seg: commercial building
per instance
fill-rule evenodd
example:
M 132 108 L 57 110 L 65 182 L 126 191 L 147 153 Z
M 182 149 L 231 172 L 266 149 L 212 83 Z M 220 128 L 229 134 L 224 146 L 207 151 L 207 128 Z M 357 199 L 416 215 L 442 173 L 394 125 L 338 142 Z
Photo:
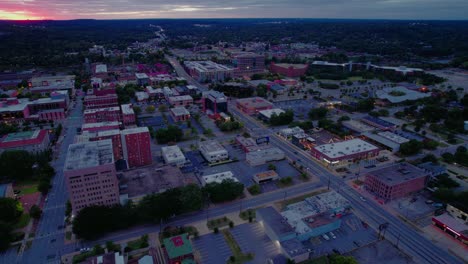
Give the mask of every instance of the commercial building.
M 189 120 L 191 116 L 189 111 L 184 107 L 175 107 L 170 109 L 170 113 L 172 117 L 175 122 L 183 122 Z
M 262 120 L 268 122 L 273 114 L 277 115 L 277 116 L 285 112 L 284 110 L 277 108 L 273 108 L 275 109 L 271 109 L 259 111 L 258 117 Z
M 363 118 L 362 117 L 361 121 L 371 126 L 385 131 L 397 129 L 397 125 L 394 124 L 390 122 L 383 120 L 383 119 L 371 116 L 367 116 Z
M 34 77 L 30 79 L 29 85 L 31 93 L 38 93 L 44 95 L 49 94 L 55 91 L 67 91 L 69 96 L 74 96 L 75 92 L 75 75 L 58 75 L 56 76 L 48 76 Z
M 367 142 L 360 139 L 352 139 L 350 140 L 334 143 L 325 144 L 317 146 L 311 149 L 311 153 L 313 157 L 320 161 L 324 162 L 328 165 L 336 165 L 343 161 L 347 161 L 349 162 L 364 159 L 369 159 L 378 156 L 379 152 L 379 148 Z
M 387 201 L 403 197 L 423 189 L 426 185 L 428 174 L 423 170 L 408 163 L 400 163 L 370 171 L 365 175 L 365 185 L 366 189 Z
M 199 149 L 202 156 L 210 163 L 214 163 L 226 160 L 230 157 L 229 156 L 228 151 L 218 142 L 214 140 L 209 140 L 211 141 L 200 141 L 199 144 Z
M 84 139 L 85 136 L 87 138 L 83 140 L 80 142 L 92 141 L 96 141 L 110 139 L 112 142 L 114 161 L 116 162 L 120 160 L 124 159 L 124 155 L 123 150 L 121 134 L 120 130 L 116 129 L 112 130 L 99 131 L 94 133 L 85 132 L 82 134 Z
M 33 153 L 39 153 L 48 150 L 50 142 L 49 137 L 47 130 L 36 130 L 34 131 L 26 131 L 22 132 L 10 133 L 0 138 L 0 153 L 5 151 L 12 150 L 24 150 Z
M 228 78 L 234 77 L 234 69 L 224 65 L 218 64 L 214 62 L 210 61 L 184 61 L 184 65 L 190 75 L 198 81 L 202 82 L 211 81 L 217 82 L 218 81 L 223 81 Z
M 444 214 L 432 217 L 432 224 L 442 230 L 449 235 L 463 243 L 463 244 L 468 245 L 468 228 L 466 222 L 461 221 L 448 214 Z
M 194 261 L 193 249 L 187 233 L 164 239 L 163 242 L 164 248 L 163 248 L 166 255 L 168 264 L 173 264 L 192 263 L 189 261 Z
M 276 63 L 271 63 L 270 67 L 270 71 L 274 73 L 276 73 L 289 77 L 299 77 L 305 74 L 308 68 L 308 64 L 296 64 Z
M 291 138 L 291 143 L 292 143 L 297 146 L 304 150 L 310 150 L 314 147 L 316 143 L 315 139 L 304 133 L 300 134 L 294 134 Z
M 103 255 L 95 256 L 90 257 L 86 259 L 86 261 L 80 263 L 85 264 L 125 264 L 125 257 L 119 252 L 110 252 Z
M 233 56 L 232 62 L 235 67 L 234 75 L 237 77 L 248 76 L 255 74 L 263 73 L 265 70 L 265 56 L 249 52 L 241 53 Z
M 119 107 L 108 107 L 108 108 L 86 109 L 84 112 L 84 122 L 87 123 L 111 122 L 121 122 L 121 112 Z
M 121 138 L 124 158 L 127 162 L 129 168 L 144 166 L 152 164 L 151 141 L 151 137 L 149 131 L 147 127 L 137 127 L 135 128 L 126 129 L 121 131 Z
M 0 99 L 0 122 L 13 123 L 20 123 L 26 121 L 40 120 L 53 121 L 65 119 L 65 112 L 68 106 L 68 98 L 63 98 L 63 95 L 59 93 L 53 93 L 50 98 L 43 98 L 35 100 L 30 100 L 26 98 L 19 99 L 17 98 L 6 98 Z
M 376 90 L 376 96 L 377 98 L 388 102 L 392 104 L 397 104 L 402 103 L 408 101 L 413 101 L 428 97 L 431 97 L 431 93 L 424 93 L 413 90 L 407 89 L 406 87 L 400 86 L 396 86 L 398 87 L 390 87 L 384 88 L 380 90 Z
M 409 141 L 409 140 L 401 136 L 396 134 L 389 131 L 384 131 L 386 132 L 381 132 L 374 134 L 375 133 L 366 132 L 362 134 L 368 141 L 376 144 L 377 145 L 389 150 L 393 152 L 395 152 L 399 151 L 400 145 Z
M 212 90 L 208 90 L 210 91 L 203 92 L 202 95 L 202 111 L 208 115 L 208 116 L 216 118 L 222 113 L 227 113 L 228 111 L 227 101 L 228 99 L 223 93 Z
M 212 183 L 221 183 L 225 180 L 231 180 L 237 182 L 238 182 L 237 178 L 236 178 L 232 172 L 233 171 L 224 171 L 226 172 L 222 172 L 214 174 L 209 175 L 205 175 L 202 177 L 203 181 L 203 185 L 209 184 Z
M 90 123 L 86 123 L 82 125 L 82 131 L 84 132 L 88 131 L 89 132 L 95 132 L 108 130 L 112 130 L 119 129 L 121 126 L 121 122 L 115 121 L 111 122 L 106 122 Z
M 275 147 L 271 147 L 273 148 L 260 149 L 246 153 L 246 161 L 252 166 L 256 166 L 260 165 L 265 164 L 272 161 L 277 161 L 281 160 L 285 158 L 285 154 L 284 153 L 281 149 Z
M 304 130 L 299 127 L 295 126 L 297 127 L 287 128 L 282 129 L 277 133 L 284 138 L 288 139 L 292 138 L 293 135 L 302 134 L 306 133 L 305 132 Z
M 149 98 L 149 94 L 146 92 L 135 92 L 135 96 L 138 102 L 144 102 L 148 100 Z
M 246 138 L 242 136 L 237 136 L 236 139 L 237 144 L 239 144 L 241 148 L 244 152 L 248 152 L 255 151 L 261 148 L 261 147 L 257 145 L 256 141 L 252 138 Z
M 137 81 L 137 84 L 141 86 L 147 86 L 149 84 L 150 80 L 147 74 L 145 73 L 135 73 L 135 77 Z
M 119 106 L 117 94 L 108 94 L 106 95 L 99 96 L 95 95 L 88 95 L 84 97 L 84 99 L 83 103 L 85 107 L 85 109 L 94 109 L 101 108 L 114 107 Z
M 93 205 L 104 205 L 111 206 L 119 203 L 119 196 L 118 181 L 115 168 L 113 156 L 112 143 L 111 139 L 98 141 L 81 143 L 69 145 L 67 156 L 64 168 L 64 175 L 73 211 L 75 214 L 83 208 Z
M 419 164 L 416 166 L 427 172 L 430 178 L 432 179 L 436 179 L 437 177 L 438 176 L 443 174 L 447 172 L 447 169 L 445 165 L 439 165 L 432 162 L 426 162 L 424 163 Z
M 121 107 L 122 116 L 121 120 L 125 127 L 132 126 L 136 125 L 136 120 L 135 113 L 131 104 L 123 104 L 119 107 Z
M 189 95 L 184 95 L 180 96 L 174 96 L 168 97 L 168 101 L 170 105 L 175 106 L 173 107 L 182 106 L 187 107 L 193 104 L 193 98 Z
M 258 184 L 271 181 L 277 180 L 279 179 L 279 175 L 273 170 L 269 170 L 267 171 L 254 174 L 253 179 L 253 181 L 257 183 Z
M 181 166 L 185 164 L 186 163 L 186 159 L 180 148 L 176 145 L 172 146 L 162 147 L 161 150 L 163 158 L 166 164 Z
M 252 97 L 250 98 L 236 99 L 236 104 L 237 108 L 247 114 L 252 115 L 257 114 L 259 111 L 271 109 L 273 108 L 273 104 L 267 100 L 263 98 L 259 97 Z
M 372 127 L 361 122 L 356 120 L 347 120 L 349 121 L 345 121 L 341 122 L 342 126 L 347 130 L 351 132 L 356 135 L 360 135 L 366 132 L 370 132 L 375 130 L 377 128 L 373 127 Z

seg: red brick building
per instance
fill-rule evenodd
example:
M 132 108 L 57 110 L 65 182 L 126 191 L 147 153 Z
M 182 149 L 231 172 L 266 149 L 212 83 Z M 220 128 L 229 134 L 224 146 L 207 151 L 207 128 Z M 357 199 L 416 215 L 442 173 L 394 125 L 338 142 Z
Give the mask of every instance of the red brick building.
M 110 107 L 114 107 L 119 105 L 118 102 L 118 98 L 116 94 L 107 94 L 105 95 L 99 96 L 95 95 L 91 95 L 85 96 L 84 101 L 85 110 L 86 109 L 93 109 Z
M 368 172 L 365 178 L 365 186 L 367 190 L 388 201 L 406 196 L 425 188 L 428 175 L 428 173 L 421 169 L 408 163 L 399 163 L 387 167 L 381 168 Z
M 298 77 L 303 76 L 306 72 L 308 68 L 308 64 L 292 64 L 280 63 L 276 64 L 272 62 L 270 66 L 270 70 L 271 72 L 280 74 L 289 77 Z
M 121 132 L 121 138 L 124 158 L 127 162 L 129 168 L 143 166 L 152 164 L 152 158 L 151 149 L 150 145 L 151 139 L 149 131 L 147 127 L 135 127 L 137 128 L 126 129 Z
M 260 111 L 264 110 L 271 109 L 273 108 L 273 104 L 267 100 L 263 98 L 259 97 L 253 97 L 249 98 L 237 99 L 236 104 L 237 108 L 247 114 L 251 115 L 256 114 Z
M 136 124 L 136 120 L 135 113 L 131 104 L 123 104 L 122 106 L 121 104 L 122 120 L 124 126 L 132 126 Z
M 107 108 L 88 109 L 84 111 L 84 122 L 87 123 L 110 122 L 116 121 L 121 122 L 121 112 L 119 107 L 109 107 Z

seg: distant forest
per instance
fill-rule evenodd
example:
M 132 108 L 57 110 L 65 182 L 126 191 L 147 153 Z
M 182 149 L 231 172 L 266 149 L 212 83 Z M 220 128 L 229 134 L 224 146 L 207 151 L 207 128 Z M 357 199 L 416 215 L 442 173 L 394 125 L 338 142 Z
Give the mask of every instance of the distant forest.
M 153 37 L 156 29 L 149 25 L 158 25 L 164 28 L 165 32 L 171 38 L 170 47 L 191 47 L 195 44 L 213 44 L 219 41 L 225 41 L 239 44 L 245 41 L 267 41 L 273 44 L 297 42 L 315 42 L 323 46 L 333 46 L 350 51 L 390 56 L 403 59 L 408 58 L 408 54 L 423 57 L 453 56 L 457 58 L 466 58 L 468 51 L 468 21 L 432 21 L 368 20 L 276 19 L 145 19 L 141 20 L 84 20 L 62 21 L 26 21 L 20 22 L 0 21 L 0 70 L 11 68 L 30 66 L 66 66 L 81 62 L 88 49 L 95 44 L 121 50 L 136 41 L 145 41 Z M 67 52 L 80 52 L 79 57 L 63 56 Z

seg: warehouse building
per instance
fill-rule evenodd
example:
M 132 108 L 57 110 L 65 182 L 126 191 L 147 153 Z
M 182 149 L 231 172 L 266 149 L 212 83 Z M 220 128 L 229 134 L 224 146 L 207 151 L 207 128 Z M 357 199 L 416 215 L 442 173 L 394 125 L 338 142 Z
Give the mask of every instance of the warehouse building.
M 323 162 L 327 165 L 335 166 L 347 161 L 351 162 L 355 160 L 365 159 L 369 159 L 378 156 L 379 152 L 379 148 L 367 142 L 360 139 L 352 139 L 350 140 L 334 143 L 325 144 L 317 146 L 311 149 L 312 156 L 318 160 Z
M 210 140 L 212 141 L 200 141 L 199 144 L 199 148 L 200 152 L 205 159 L 210 163 L 214 163 L 226 160 L 229 158 L 228 151 L 218 142 L 214 140 Z

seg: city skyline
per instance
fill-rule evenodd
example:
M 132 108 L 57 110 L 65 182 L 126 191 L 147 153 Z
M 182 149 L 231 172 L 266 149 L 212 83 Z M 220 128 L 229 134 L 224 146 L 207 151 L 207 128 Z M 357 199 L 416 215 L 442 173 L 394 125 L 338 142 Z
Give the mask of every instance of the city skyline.
M 230 1 L 201 0 L 203 1 L 182 0 L 171 2 L 159 0 L 154 1 L 148 0 L 119 0 L 110 2 L 101 0 L 80 0 L 74 1 L 52 0 L 0 0 L 0 20 L 41 20 L 45 19 L 58 20 L 85 19 L 131 19 L 154 18 L 300 18 L 332 18 L 355 19 L 383 19 L 464 20 L 468 19 L 468 14 L 464 11 L 468 10 L 468 2 L 457 0 L 442 1 L 430 0 L 381 0 L 377 1 L 365 0 L 349 1 L 335 0 L 331 1 L 315 0 L 310 1 L 296 0 L 291 1 L 281 0 L 241 0 L 234 3 Z

